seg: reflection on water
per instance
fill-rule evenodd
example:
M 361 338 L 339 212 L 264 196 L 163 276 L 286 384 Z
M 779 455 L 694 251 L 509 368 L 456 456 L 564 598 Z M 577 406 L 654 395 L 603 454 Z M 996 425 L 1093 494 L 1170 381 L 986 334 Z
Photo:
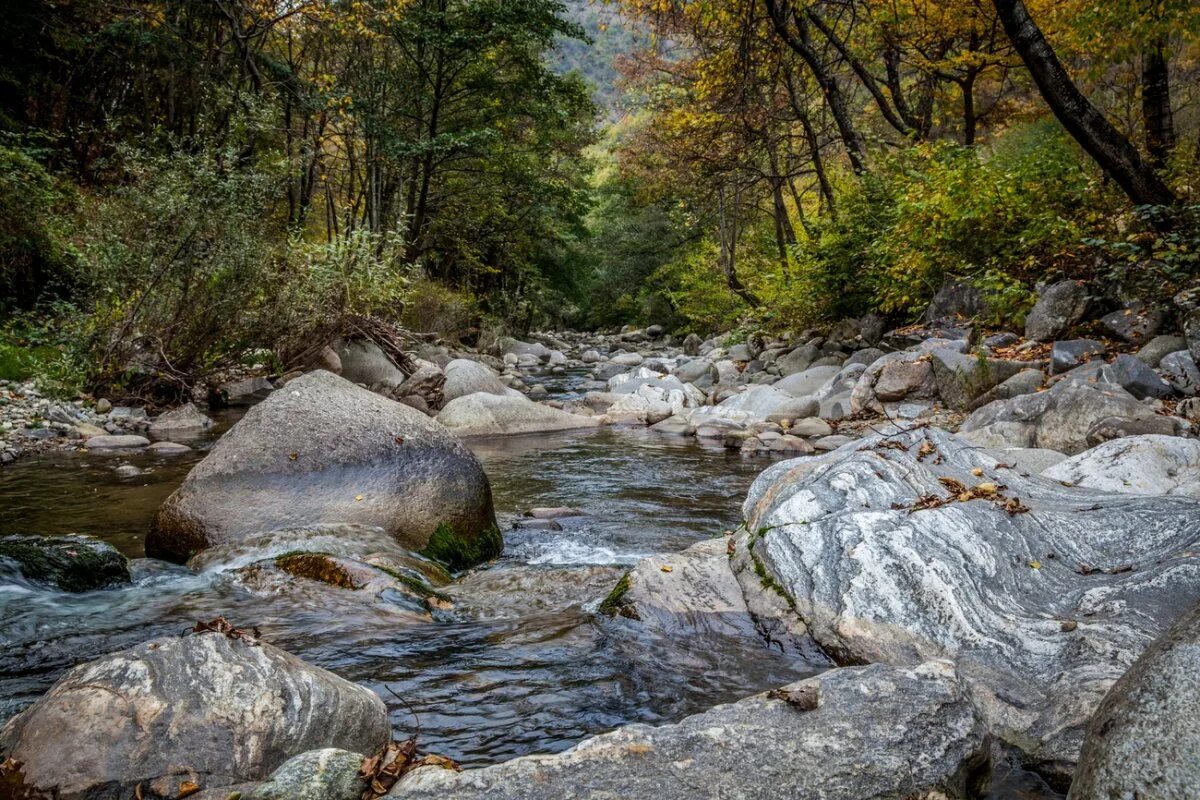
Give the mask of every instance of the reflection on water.
M 562 750 L 584 737 L 631 721 L 664 722 L 810 674 L 814 667 L 751 642 L 680 641 L 650 634 L 634 621 L 596 617 L 594 609 L 626 567 L 645 554 L 676 551 L 738 523 L 741 498 L 764 462 L 745 461 L 689 440 L 660 437 L 642 430 L 606 430 L 470 442 L 491 479 L 502 528 L 530 507 L 571 505 L 587 515 L 563 521 L 564 531 L 506 531 L 505 557 L 447 587 L 455 608 L 422 620 L 405 608 L 300 580 L 282 589 L 252 590 L 227 568 L 211 566 L 201 573 L 146 560 L 135 561 L 135 586 L 74 596 L 10 582 L 0 591 L 0 715 L 5 717 L 34 699 L 72 665 L 159 635 L 179 635 L 197 621 L 223 614 L 239 627 L 258 626 L 266 640 L 376 690 L 388 702 L 398 734 L 411 732 L 414 721 L 401 695 L 419 715 L 423 745 L 469 764 L 490 763 L 526 753 Z M 0 471 L 0 532 L 89 533 L 107 540 L 137 559 L 155 509 L 203 454 L 203 441 L 196 453 L 170 459 L 144 455 L 49 454 Z M 112 470 L 123 463 L 138 466 L 143 474 L 119 479 Z

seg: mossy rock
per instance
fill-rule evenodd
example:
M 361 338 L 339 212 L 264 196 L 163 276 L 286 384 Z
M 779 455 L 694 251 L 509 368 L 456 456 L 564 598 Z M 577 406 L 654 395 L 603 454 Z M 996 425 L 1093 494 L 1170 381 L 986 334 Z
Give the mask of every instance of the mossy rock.
M 449 523 L 442 522 L 435 530 L 421 554 L 445 564 L 451 569 L 458 570 L 491 560 L 499 556 L 503 549 L 503 538 L 497 527 L 486 528 L 475 536 L 460 535 Z
M 65 591 L 80 592 L 129 583 L 131 578 L 127 561 L 114 547 L 100 540 L 80 535 L 49 537 L 30 535 L 11 535 L 0 538 L 0 559 L 8 559 L 16 563 L 24 577 L 28 580 L 53 586 Z
M 598 608 L 599 613 L 612 617 L 621 616 L 636 620 L 641 619 L 635 606 L 625 598 L 631 587 L 631 572 L 626 572 L 617 583 Z

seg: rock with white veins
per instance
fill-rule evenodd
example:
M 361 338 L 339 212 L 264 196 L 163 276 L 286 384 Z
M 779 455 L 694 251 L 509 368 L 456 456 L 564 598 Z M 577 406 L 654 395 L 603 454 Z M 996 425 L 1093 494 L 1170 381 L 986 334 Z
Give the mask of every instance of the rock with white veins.
M 1104 443 L 1059 463 L 1042 473 L 1045 477 L 1074 485 L 1114 492 L 1145 495 L 1172 495 L 1200 498 L 1200 440 L 1160 435 L 1142 435 L 1123 438 Z
M 1078 756 L 1084 726 L 1105 692 L 1147 645 L 1200 594 L 1200 503 L 1185 498 L 1129 496 L 1070 486 L 1000 466 L 994 457 L 943 431 L 919 428 L 885 437 L 876 434 L 826 455 L 774 464 L 752 486 L 744 510 L 760 575 L 787 592 L 816 642 L 841 663 L 913 664 L 932 658 L 953 657 L 972 686 L 993 731 L 1045 775 L 1065 778 Z M 743 571 L 743 586 L 761 576 Z
M 701 798 L 818 798 L 822 800 L 899 800 L 903 798 L 960 798 L 970 795 L 987 760 L 984 729 L 951 664 L 939 660 L 908 670 L 879 665 L 833 670 L 764 695 L 758 695 L 659 727 L 635 724 L 586 740 L 564 753 L 523 757 L 496 765 L 458 773 L 439 768 L 419 768 L 395 786 L 388 796 L 416 800 L 616 800 L 620 798 L 654 798 L 658 800 L 694 800 Z
M 74 668 L 28 709 L 10 720 L 0 732 L 0 751 L 18 762 L 26 786 L 65 800 L 122 800 L 133 796 L 176 797 L 185 794 L 185 782 L 211 789 L 264 779 L 293 755 L 328 747 L 372 754 L 391 738 L 386 707 L 374 693 L 269 645 L 211 633 L 157 639 Z

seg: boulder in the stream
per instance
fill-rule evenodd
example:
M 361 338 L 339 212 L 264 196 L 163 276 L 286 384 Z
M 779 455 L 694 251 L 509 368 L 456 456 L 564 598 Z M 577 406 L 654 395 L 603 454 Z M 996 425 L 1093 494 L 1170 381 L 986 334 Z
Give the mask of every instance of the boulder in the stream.
M 1195 797 L 1200 783 L 1200 668 L 1200 607 L 1199 603 L 1152 643 L 1104 699 L 1088 727 L 1079 765 L 1067 800 L 1091 800 L 1141 799 L 1184 800 Z
M 416 800 L 560 800 L 567 798 L 655 798 L 659 800 L 695 800 L 699 798 L 820 798 L 824 800 L 893 800 L 900 797 L 957 798 L 971 796 L 988 761 L 984 729 L 951 664 L 935 661 L 909 670 L 878 665 L 828 671 L 821 675 L 658 727 L 635 724 L 586 740 L 563 753 L 522 757 L 496 765 L 459 773 L 437 768 L 419 768 L 397 784 L 388 796 Z
M 49 537 L 17 534 L 0 537 L 0 565 L 7 563 L 19 572 L 26 581 L 49 585 L 68 592 L 81 592 L 129 583 L 131 579 L 127 561 L 112 545 L 92 537 L 81 535 L 69 535 Z
M 263 780 L 291 757 L 312 750 L 334 747 L 358 753 L 374 753 L 390 740 L 391 728 L 385 705 L 374 693 L 265 643 L 218 633 L 207 633 L 189 636 L 160 638 L 73 668 L 33 705 L 9 721 L 0 732 L 0 752 L 17 762 L 25 787 L 64 800 L 124 800 L 129 797 L 176 798 L 196 790 Z
M 484 392 L 478 392 L 455 399 L 446 404 L 437 416 L 436 421 L 458 436 L 486 436 L 557 431 L 593 427 L 599 423 L 595 418 L 573 414 L 538 403 L 524 397 L 495 395 Z
M 406 380 L 406 376 L 378 345 L 368 340 L 349 340 L 335 344 L 335 351 L 342 365 L 341 376 L 347 380 L 369 388 L 390 389 L 399 386 Z
M 488 480 L 475 456 L 443 427 L 417 411 L 366 390 L 328 372 L 316 371 L 298 378 L 247 413 L 192 471 L 158 511 L 145 547 L 149 555 L 179 562 L 214 544 L 236 542 L 263 531 L 341 523 L 381 527 L 410 550 L 435 550 L 444 559 L 454 548 L 479 558 L 448 559 L 452 562 L 485 560 L 498 554 L 500 546 Z
M 466 359 L 455 359 L 447 364 L 444 371 L 445 381 L 442 390 L 444 401 L 449 402 L 457 398 L 480 392 L 505 396 L 520 394 L 501 383 L 497 374 L 487 366 L 481 363 Z
M 840 663 L 916 664 L 932 658 L 954 658 L 995 735 L 1018 753 L 1027 765 L 1061 782 L 1071 773 L 1081 745 L 1085 726 L 1102 697 L 1149 643 L 1200 595 L 1200 502 L 1187 498 L 1120 495 L 1023 474 L 969 443 L 936 428 L 873 435 L 829 454 L 772 465 L 752 485 L 745 507 L 747 533 L 738 543 L 756 567 L 738 574 L 744 585 L 760 580 L 781 588 L 817 643 Z
M 184 405 L 160 415 L 151 422 L 149 432 L 152 437 L 159 439 L 165 439 L 175 435 L 194 435 L 214 426 L 214 421 L 199 411 L 195 405 L 189 402 Z

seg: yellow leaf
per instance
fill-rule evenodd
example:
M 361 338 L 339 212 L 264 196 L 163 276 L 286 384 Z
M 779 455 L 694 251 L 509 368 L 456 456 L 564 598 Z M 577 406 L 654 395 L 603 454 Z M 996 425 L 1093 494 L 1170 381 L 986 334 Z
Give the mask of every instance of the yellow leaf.
M 669 573 L 673 571 L 673 567 L 670 565 L 664 565 L 661 567 L 661 571 L 665 573 Z

